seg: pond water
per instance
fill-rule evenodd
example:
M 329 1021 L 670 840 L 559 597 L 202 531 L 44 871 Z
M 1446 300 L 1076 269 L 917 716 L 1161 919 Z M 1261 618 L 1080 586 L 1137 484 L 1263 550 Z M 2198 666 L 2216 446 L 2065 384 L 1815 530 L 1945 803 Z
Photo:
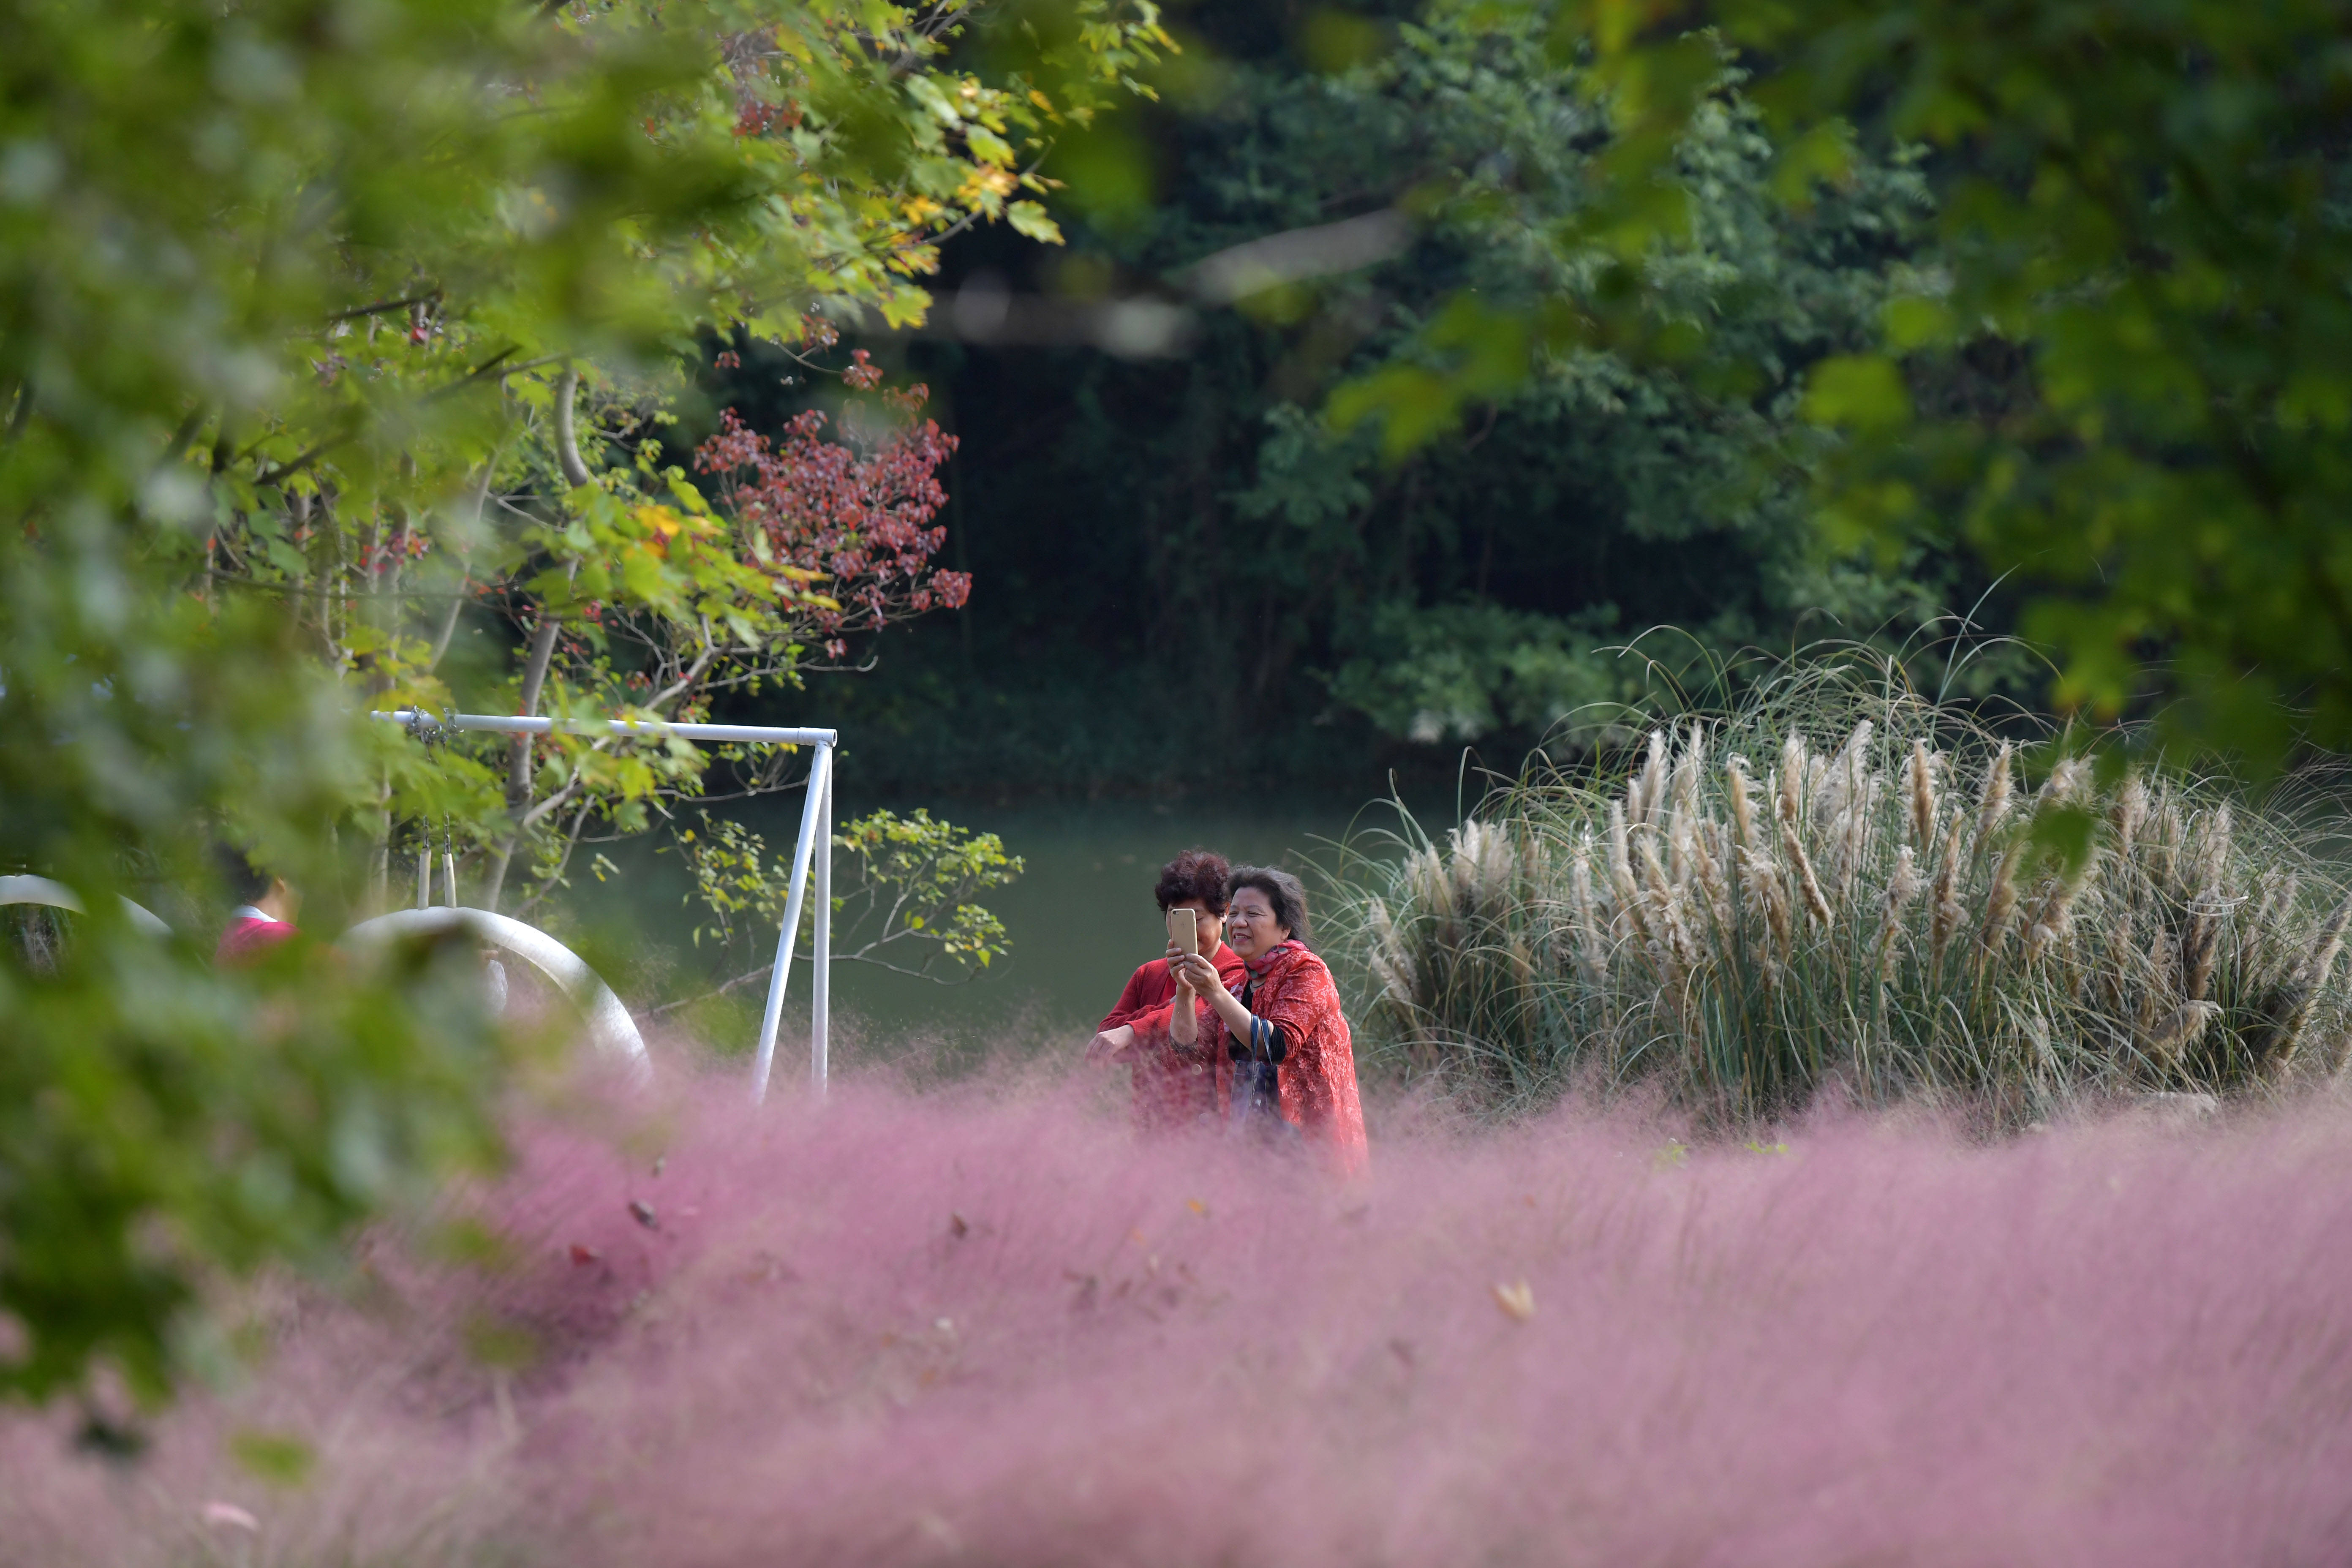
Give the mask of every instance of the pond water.
M 1026 865 L 1021 880 L 991 894 L 987 903 L 1005 922 L 1013 951 L 980 980 L 947 988 L 857 964 L 837 965 L 834 992 L 843 1008 L 887 1031 L 1023 1022 L 1085 1034 L 1108 1011 L 1134 969 L 1164 951 L 1164 927 L 1152 891 L 1161 864 L 1186 847 L 1207 847 L 1237 864 L 1271 864 L 1294 871 L 1318 889 L 1318 870 L 1336 867 L 1339 843 L 1393 820 L 1393 812 L 1355 812 L 1327 803 L 1302 802 L 1270 809 L 1230 810 L 1210 805 L 1092 803 L 1056 807 L 972 812 L 968 826 L 997 832 Z
M 1083 1041 L 1138 965 L 1161 953 L 1165 938 L 1152 890 L 1160 865 L 1187 847 L 1211 847 L 1235 863 L 1276 864 L 1303 877 L 1313 899 L 1347 857 L 1382 854 L 1398 813 L 1385 802 L 1257 798 L 1240 807 L 1213 801 L 1066 803 L 996 806 L 976 802 L 931 802 L 932 813 L 971 829 L 997 833 L 1026 867 L 1020 879 L 981 899 L 1004 923 L 1013 951 L 974 979 L 947 985 L 861 963 L 835 962 L 833 994 L 837 1028 L 853 1056 L 891 1057 L 946 1043 L 987 1049 L 993 1039 L 1022 1046 L 1059 1035 Z M 671 973 L 664 990 L 688 991 L 690 977 L 744 970 L 760 961 L 747 945 L 724 955 L 687 942 L 698 912 L 681 904 L 687 886 L 675 860 L 664 856 L 603 890 L 585 889 L 576 912 L 604 928 L 606 954 L 625 944 L 646 963 L 618 962 L 623 970 Z M 694 1031 L 720 1045 L 754 1037 L 762 984 L 694 1013 Z M 797 796 L 745 816 L 775 853 L 790 844 L 800 807 Z M 787 1033 L 805 1037 L 807 970 L 796 963 L 786 1016 Z M 845 798 L 844 819 L 873 807 Z M 634 1005 L 637 987 L 615 974 L 616 983 Z

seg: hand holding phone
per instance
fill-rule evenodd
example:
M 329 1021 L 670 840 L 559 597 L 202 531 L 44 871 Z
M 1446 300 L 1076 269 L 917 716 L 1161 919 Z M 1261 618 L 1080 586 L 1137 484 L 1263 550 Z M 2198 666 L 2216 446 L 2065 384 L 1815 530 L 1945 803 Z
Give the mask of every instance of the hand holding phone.
M 1168 958 L 1177 983 L 1177 995 L 1180 1001 L 1191 996 L 1192 988 L 1184 981 L 1178 967 L 1178 960 L 1184 955 L 1198 955 L 1198 911 L 1188 908 L 1176 908 L 1165 911 L 1169 936 Z

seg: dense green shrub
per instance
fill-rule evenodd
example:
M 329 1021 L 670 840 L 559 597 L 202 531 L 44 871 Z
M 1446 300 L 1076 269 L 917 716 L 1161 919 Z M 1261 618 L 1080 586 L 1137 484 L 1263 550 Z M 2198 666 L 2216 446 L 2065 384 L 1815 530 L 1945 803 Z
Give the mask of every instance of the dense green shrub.
M 1739 1118 L 1790 1110 L 1831 1082 L 1873 1104 L 1921 1095 L 1964 1101 L 2012 1126 L 2089 1094 L 2137 1091 L 2236 1093 L 2339 1070 L 2352 1018 L 2335 966 L 2352 907 L 2299 819 L 2185 776 L 2129 771 L 2109 781 L 2056 736 L 2021 745 L 1884 676 L 1867 687 L 1835 668 L 1800 669 L 1738 714 L 1655 731 L 1631 776 L 1531 774 L 1437 841 L 1409 825 L 1410 852 L 1361 880 L 1349 905 L 1349 941 L 1377 991 L 1363 1029 L 1367 1055 L 1506 1105 L 1545 1097 L 1589 1069 L 1611 1085 L 1658 1079 L 1693 1105 Z

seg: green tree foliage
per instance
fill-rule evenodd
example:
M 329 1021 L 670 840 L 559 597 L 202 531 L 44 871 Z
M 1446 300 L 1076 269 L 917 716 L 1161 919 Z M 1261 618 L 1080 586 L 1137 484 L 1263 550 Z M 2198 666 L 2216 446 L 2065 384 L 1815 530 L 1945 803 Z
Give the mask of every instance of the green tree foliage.
M 985 585 L 1022 581 L 1039 590 L 1008 605 L 982 587 L 971 627 L 930 630 L 934 689 L 903 679 L 870 694 L 860 733 L 898 726 L 908 777 L 953 776 L 961 760 L 927 742 L 934 706 L 980 710 L 1023 738 L 1006 745 L 1065 784 L 1212 773 L 1238 753 L 1272 771 L 1479 741 L 1507 758 L 1587 704 L 1646 700 L 1660 672 L 1612 650 L 1662 624 L 1692 635 L 1643 644 L 1674 671 L 1753 643 L 1788 647 L 1832 616 L 1853 632 L 1905 631 L 1983 589 L 1944 552 L 1915 547 L 1893 573 L 1820 548 L 1804 476 L 1825 445 L 1801 414 L 1807 366 L 1869 348 L 1888 300 L 1909 289 L 1933 221 L 1925 176 L 1909 158 L 1858 159 L 1847 183 L 1801 212 L 1774 195 L 1775 150 L 1754 107 L 1727 91 L 1680 143 L 1670 179 L 1694 224 L 1643 273 L 1621 342 L 1545 343 L 1538 325 L 1558 310 L 1615 308 L 1609 269 L 1558 242 L 1579 223 L 1614 134 L 1581 67 L 1552 58 L 1544 22 L 1439 5 L 1335 65 L 1310 27 L 1290 46 L 1253 43 L 1235 7 L 1191 12 L 1231 64 L 1161 114 L 1167 193 L 1147 219 L 1077 229 L 1036 284 L 1077 302 L 1110 290 L 1197 287 L 1201 262 L 1243 244 L 1381 211 L 1405 215 L 1403 247 L 1357 270 L 1244 291 L 1234 310 L 1206 310 L 1185 358 L 1137 363 L 1003 348 L 922 362 L 963 435 L 968 563 Z M 1151 695 L 1181 678 L 1223 709 L 1216 747 L 1164 745 Z M 983 237 L 949 262 L 967 279 L 1009 263 Z M 1335 391 L 1355 427 L 1336 438 L 1324 415 Z M 1410 442 L 1395 441 L 1405 408 L 1426 406 Z M 1039 677 L 994 682 L 1007 665 Z M 1470 383 L 1483 353 L 1492 384 Z
M 1433 283 L 1389 306 L 1330 407 L 1342 432 L 1367 405 L 1418 405 L 1400 390 L 1431 384 L 1479 397 L 1468 431 L 1419 468 L 1390 466 L 1437 431 L 1387 419 L 1379 455 L 1356 442 L 1352 475 L 1369 492 L 1410 488 L 1419 512 L 1341 635 L 1336 695 L 1397 704 L 1381 727 L 1420 740 L 1471 741 L 1509 721 L 1532 736 L 1596 701 L 1638 699 L 1649 682 L 1644 664 L 1602 651 L 1668 616 L 1696 636 L 1661 656 L 1676 662 L 1786 637 L 1801 615 L 1821 612 L 1865 631 L 1932 615 L 1931 594 L 1912 576 L 1869 574 L 1813 548 L 1801 476 L 1819 447 L 1799 416 L 1805 367 L 1866 341 L 1876 313 L 1906 274 L 1927 213 L 1923 182 L 1900 158 L 1861 166 L 1838 197 L 1796 215 L 1771 199 L 1771 150 L 1752 107 L 1732 91 L 1687 128 L 1667 176 L 1692 213 L 1688 230 L 1649 258 L 1628 312 L 1630 343 L 1497 352 L 1490 325 L 1585 308 L 1607 274 L 1552 238 L 1580 218 L 1589 165 L 1608 154 L 1612 135 L 1579 72 L 1551 63 L 1538 30 L 1486 28 L 1438 6 L 1380 60 L 1329 82 L 1335 99 L 1378 108 L 1397 141 L 1393 165 L 1415 176 L 1392 197 L 1421 216 L 1420 243 L 1403 261 Z M 1706 578 L 1660 605 L 1620 605 L 1601 552 L 1612 532 L 1687 582 L 1696 557 Z M 1260 489 L 1241 504 L 1271 514 L 1302 446 L 1286 437 L 1286 413 L 1260 457 Z M 1413 544 L 1449 531 L 1463 538 L 1455 581 L 1432 580 Z
M 394 560 L 363 576 L 394 608 L 410 694 L 438 709 L 444 692 L 459 707 L 594 719 L 624 711 L 683 720 L 800 685 L 804 668 L 839 659 L 854 637 L 963 597 L 964 579 L 927 569 L 940 537 L 929 521 L 943 499 L 933 474 L 950 445 L 919 412 L 920 388 L 870 396 L 880 373 L 853 360 L 843 442 L 823 437 L 824 416 L 807 415 L 778 442 L 733 423 L 696 457 L 709 498 L 647 435 L 668 417 L 658 402 L 599 399 L 591 419 L 568 418 L 572 376 L 559 377 L 547 419 L 519 399 L 515 458 L 484 467 L 480 489 L 446 535 L 448 559 Z M 626 744 L 602 735 L 557 735 L 541 741 L 437 734 L 443 779 L 473 790 L 455 816 L 483 841 L 458 871 L 481 867 L 479 903 L 494 908 L 510 887 L 526 911 L 566 883 L 577 852 L 661 828 L 691 802 L 742 798 L 799 785 L 801 758 L 795 747 Z M 332 661 L 356 667 L 336 593 L 323 593 L 314 633 Z M 268 563 L 238 558 L 258 583 L 283 582 Z M 313 601 L 300 574 L 286 584 L 299 606 Z M 524 635 L 521 658 L 508 658 L 516 622 Z
M 0 1392 L 51 1395 L 107 1362 L 154 1395 L 171 1380 L 180 1315 L 209 1269 L 318 1251 L 419 1175 L 494 1148 L 483 1107 L 501 1054 L 486 1021 L 429 954 L 373 973 L 298 952 L 248 973 L 215 974 L 197 934 L 152 942 L 119 914 L 118 889 L 138 890 L 192 934 L 211 924 L 206 843 L 226 833 L 308 889 L 310 923 L 329 929 L 381 893 L 398 822 L 425 820 L 477 843 L 511 842 L 541 786 L 528 759 L 520 792 L 362 717 L 368 706 L 448 698 L 437 664 L 470 584 L 525 634 L 478 683 L 505 700 L 567 692 L 529 652 L 570 637 L 593 669 L 598 599 L 658 626 L 725 622 L 719 645 L 797 637 L 823 589 L 699 546 L 726 531 L 682 478 L 619 453 L 590 472 L 572 425 L 580 385 L 653 384 L 699 331 L 799 342 L 828 313 L 918 320 L 941 238 L 987 222 L 1052 239 L 1037 160 L 1160 47 L 1151 8 L 1093 0 L 1038 11 L 996 42 L 990 80 L 945 61 L 971 9 L 808 0 L 524 7 L 474 0 L 69 5 L 33 0 L 0 18 L 0 868 L 65 880 L 88 910 L 61 944 L 0 961 Z M 594 763 L 603 797 L 626 803 L 696 773 L 703 759 L 675 751 Z
M 1530 340 L 1566 353 L 1625 332 L 1631 286 L 1703 223 L 1697 203 L 1661 199 L 1689 133 L 1722 112 L 1725 56 L 1760 62 L 1749 96 L 1769 113 L 1777 192 L 1797 211 L 1840 200 L 1874 166 L 1869 148 L 1924 147 L 1938 211 L 1933 254 L 1885 301 L 1880 341 L 1825 361 L 1812 374 L 1810 416 L 1843 439 L 1822 469 L 1821 508 L 1844 537 L 1966 539 L 1992 570 L 2023 572 L 2037 590 L 2024 628 L 2060 652 L 2059 702 L 2115 714 L 2144 699 L 2148 660 L 2168 667 L 2173 731 L 2274 763 L 2300 708 L 2314 739 L 2335 745 L 2352 736 L 2352 560 L 2343 522 L 2352 476 L 2341 456 L 2352 416 L 2352 307 L 2343 285 L 2352 257 L 2344 137 L 2352 95 L 2341 8 L 2326 4 L 1967 4 L 1909 0 L 1553 5 L 1478 7 L 1479 26 L 1549 28 L 1552 58 L 1580 65 L 1616 138 L 1552 245 L 1600 262 L 1599 308 L 1509 311 L 1479 340 L 1489 357 Z M 1406 441 L 1490 384 L 1459 357 L 1423 384 L 1375 385 L 1395 440 Z
M 972 900 L 1017 879 L 1025 868 L 1021 857 L 1008 855 L 999 835 L 970 831 L 917 808 L 909 816 L 881 809 L 845 824 L 835 837 L 835 956 L 873 962 L 908 975 L 948 983 L 970 978 L 1011 951 L 1002 920 Z M 782 923 L 790 899 L 790 856 L 772 857 L 762 836 L 732 820 L 705 816 L 702 826 L 679 836 L 699 900 L 714 917 L 692 933 L 695 943 L 758 941 Z M 728 980 L 721 992 L 766 979 L 772 963 Z M 803 930 L 798 951 L 808 952 L 809 930 Z M 813 929 L 813 910 L 803 921 Z

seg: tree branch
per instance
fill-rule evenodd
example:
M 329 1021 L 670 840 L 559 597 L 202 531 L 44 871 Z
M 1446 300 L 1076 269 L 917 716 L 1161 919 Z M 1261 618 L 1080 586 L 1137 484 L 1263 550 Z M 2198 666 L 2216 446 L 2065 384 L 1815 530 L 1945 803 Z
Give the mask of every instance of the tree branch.
M 357 319 L 410 307 L 440 297 L 437 291 L 394 300 L 385 300 L 330 313 L 325 320 L 331 322 Z
M 928 963 L 922 969 L 910 969 L 871 955 L 877 942 L 853 952 L 836 952 L 832 956 L 837 961 L 864 963 L 893 973 L 942 986 L 969 984 L 979 976 L 970 970 L 951 979 L 931 973 Z M 756 969 L 724 982 L 713 990 L 663 1004 L 636 1014 L 638 1017 L 651 1019 L 730 993 L 746 984 L 769 977 L 774 967 L 772 961 Z M 795 959 L 807 963 L 808 954 L 795 952 Z

